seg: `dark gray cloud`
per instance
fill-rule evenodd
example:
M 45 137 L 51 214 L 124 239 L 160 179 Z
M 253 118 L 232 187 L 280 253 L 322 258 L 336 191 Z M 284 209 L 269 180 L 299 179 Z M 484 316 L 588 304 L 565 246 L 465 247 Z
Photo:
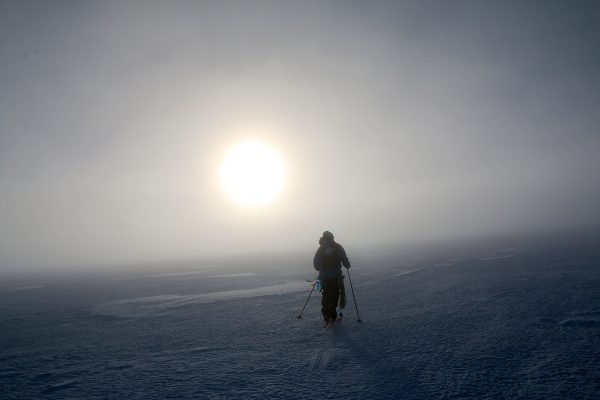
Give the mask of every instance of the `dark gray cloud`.
M 594 2 L 481 2 L 475 1 L 355 2 L 41 2 L 5 1 L 0 4 L 0 206 L 0 269 L 31 266 L 78 265 L 200 257 L 206 255 L 309 248 L 324 227 L 351 245 L 417 241 L 516 232 L 528 232 L 595 227 L 600 223 L 597 205 L 600 201 L 598 113 L 600 96 L 600 7 Z M 257 132 L 283 151 L 291 169 L 286 193 L 279 203 L 267 210 L 242 211 L 226 203 L 215 181 L 222 152 L 239 137 Z

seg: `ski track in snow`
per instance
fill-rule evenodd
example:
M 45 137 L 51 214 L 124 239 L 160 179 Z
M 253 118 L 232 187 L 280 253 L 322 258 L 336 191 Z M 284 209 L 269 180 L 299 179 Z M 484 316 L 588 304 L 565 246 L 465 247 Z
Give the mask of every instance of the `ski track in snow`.
M 600 314 L 598 250 L 590 250 L 584 257 L 577 253 L 528 252 L 480 259 L 448 260 L 403 270 L 355 265 L 351 271 L 363 323 L 357 323 L 350 289 L 343 320 L 326 330 L 321 327 L 319 295 L 314 293 L 301 320 L 295 319 L 310 289 L 310 283 L 291 280 L 254 288 L 223 290 L 211 293 L 177 294 L 178 280 L 188 277 L 167 274 L 159 295 L 104 299 L 106 291 L 97 300 L 92 289 L 71 292 L 26 290 L 1 294 L 0 323 L 0 398 L 5 399 L 260 399 L 577 399 L 596 398 L 600 392 Z M 227 274 L 227 280 L 253 278 L 245 273 Z

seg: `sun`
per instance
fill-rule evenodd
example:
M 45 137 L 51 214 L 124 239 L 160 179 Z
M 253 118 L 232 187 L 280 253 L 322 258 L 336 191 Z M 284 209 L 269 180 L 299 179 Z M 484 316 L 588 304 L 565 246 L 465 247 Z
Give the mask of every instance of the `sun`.
M 239 204 L 246 206 L 258 206 L 270 204 L 278 197 L 282 190 L 285 179 L 285 170 L 282 158 L 278 152 L 271 146 L 264 142 L 256 140 L 250 140 L 239 143 L 229 150 L 223 161 L 220 173 L 220 181 L 223 188 L 230 198 Z

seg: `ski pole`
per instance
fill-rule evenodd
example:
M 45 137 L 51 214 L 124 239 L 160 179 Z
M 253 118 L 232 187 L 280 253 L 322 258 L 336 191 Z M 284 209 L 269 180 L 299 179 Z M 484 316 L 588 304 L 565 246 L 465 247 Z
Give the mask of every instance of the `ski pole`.
M 316 285 L 316 280 L 315 280 L 312 285 L 312 288 L 309 294 L 307 299 L 304 304 L 300 313 L 297 317 L 297 319 L 301 319 L 302 318 L 302 314 L 313 292 Z
M 350 284 L 356 310 L 358 319 L 357 322 L 361 323 L 362 321 L 360 318 L 356 300 L 356 297 L 353 288 L 352 281 L 350 275 L 349 270 L 347 267 L 347 272 L 349 279 Z

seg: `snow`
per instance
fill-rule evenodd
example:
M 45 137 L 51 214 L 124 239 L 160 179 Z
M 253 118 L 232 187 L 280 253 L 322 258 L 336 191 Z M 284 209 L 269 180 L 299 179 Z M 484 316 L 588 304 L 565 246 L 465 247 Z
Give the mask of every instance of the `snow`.
M 242 277 L 255 276 L 258 274 L 254 273 L 237 273 L 233 274 L 229 274 L 213 275 L 208 278 L 223 278 L 238 277 Z
M 415 268 L 411 269 L 407 269 L 401 272 L 395 274 L 395 276 L 401 276 L 411 274 L 418 272 L 422 270 L 421 268 Z
M 62 283 L 7 282 L 3 287 L 27 289 L 0 292 L 0 398 L 5 399 L 274 399 L 496 399 L 583 399 L 600 397 L 600 289 L 599 249 L 572 250 L 556 249 L 490 254 L 406 262 L 399 254 L 394 260 L 355 256 L 351 272 L 363 324 L 357 322 L 348 282 L 348 301 L 343 320 L 326 331 L 321 326 L 319 295 L 315 291 L 300 321 L 296 317 L 308 295 L 313 273 L 309 255 L 304 266 L 270 265 L 251 269 L 223 268 L 218 275 L 172 271 L 123 280 L 104 277 L 66 280 Z
M 0 287 L 0 293 L 10 293 L 22 291 L 31 290 L 42 288 L 44 287 L 44 285 L 34 284 L 24 284 L 20 285 L 14 285 L 4 286 Z
M 272 295 L 279 295 L 306 290 L 306 282 L 300 282 L 291 282 L 249 289 L 232 290 L 193 295 L 182 295 L 172 294 L 128 299 L 120 300 L 98 305 L 94 308 L 94 312 L 98 314 L 122 317 L 145 317 L 154 315 L 159 313 L 163 315 L 171 309 L 189 305 L 212 302 Z M 254 274 L 250 275 L 242 274 L 229 274 L 228 277 L 247 276 L 254 276 Z

